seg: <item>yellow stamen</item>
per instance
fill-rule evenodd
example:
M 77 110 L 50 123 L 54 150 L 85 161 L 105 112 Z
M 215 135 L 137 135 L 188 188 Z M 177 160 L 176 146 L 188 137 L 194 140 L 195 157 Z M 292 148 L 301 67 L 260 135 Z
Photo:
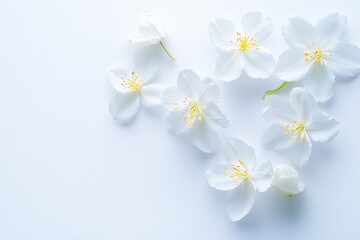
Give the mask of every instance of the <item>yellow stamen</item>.
M 142 89 L 143 85 L 143 80 L 140 80 L 138 75 L 134 72 L 136 71 L 131 71 L 131 72 L 130 76 L 125 75 L 125 76 L 119 78 L 122 80 L 121 83 L 122 86 L 133 90 L 135 91 L 139 91 Z
M 331 54 L 326 52 L 325 52 L 317 46 L 315 42 L 312 42 L 310 46 L 309 46 L 306 48 L 310 51 L 304 53 L 304 61 L 306 62 L 310 60 L 313 60 L 313 64 L 315 64 L 319 63 L 322 65 L 326 65 L 327 63 L 327 62 L 324 58 L 325 55 L 331 56 Z
M 246 165 L 244 161 L 240 159 L 239 159 L 236 164 L 232 163 L 233 164 L 230 164 L 231 169 L 229 169 L 225 167 L 224 170 L 224 174 L 232 178 L 233 178 L 236 182 L 238 178 L 242 178 L 246 179 L 250 176 L 249 175 L 246 169 Z
M 285 134 L 293 134 L 290 140 L 289 140 L 290 142 L 295 140 L 300 133 L 300 139 L 298 143 L 300 144 L 305 138 L 305 125 L 304 123 L 297 120 L 294 120 L 293 123 L 289 124 L 291 123 L 284 124 L 284 130 Z
M 260 46 L 255 39 L 252 38 L 251 39 L 249 35 L 245 34 L 241 34 L 240 32 L 236 32 L 236 38 L 234 42 L 234 40 L 230 40 L 230 42 L 236 45 L 236 48 L 233 50 L 236 50 L 245 51 L 251 47 L 254 47 L 256 51 L 260 49 Z
M 198 101 L 189 101 L 188 104 L 188 110 L 186 114 L 182 117 L 185 119 L 186 123 L 186 127 L 191 127 L 195 125 L 196 121 L 202 122 L 202 111 L 200 107 L 200 105 Z M 185 99 L 184 101 L 186 101 Z

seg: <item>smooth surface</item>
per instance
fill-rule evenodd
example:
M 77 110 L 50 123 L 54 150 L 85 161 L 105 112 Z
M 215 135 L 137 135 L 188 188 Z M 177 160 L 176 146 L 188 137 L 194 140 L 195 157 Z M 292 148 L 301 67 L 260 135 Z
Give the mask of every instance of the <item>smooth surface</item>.
M 275 29 L 265 45 L 277 56 L 287 48 L 280 34 L 280 24 L 287 16 L 299 14 L 313 21 L 329 12 L 338 10 L 348 15 L 348 37 L 350 42 L 360 46 L 359 15 L 360 4 L 358 0 L 298 1 L 222 1 L 146 1 L 134 0 L 130 1 L 74 0 L 70 1 L 12 0 L 0 0 L 0 240 L 110 239 L 130 240 L 135 239 L 177 240 L 192 239 L 222 240 L 239 239 L 359 239 L 360 185 L 360 124 L 360 80 L 337 84 L 333 100 L 323 106 L 324 110 L 339 120 L 342 127 L 340 135 L 329 144 L 314 144 L 312 159 L 302 172 L 306 188 L 304 194 L 291 198 L 280 195 L 272 189 L 265 193 L 257 194 L 253 210 L 241 222 L 231 223 L 225 212 L 226 193 L 210 189 L 203 174 L 211 162 L 223 158 L 221 151 L 214 155 L 203 155 L 189 143 L 165 131 L 163 112 L 142 109 L 133 123 L 125 126 L 116 123 L 108 111 L 108 102 L 114 93 L 106 77 L 106 69 L 113 61 L 128 61 L 138 48 L 126 40 L 125 34 L 135 28 L 137 15 L 146 10 L 156 10 L 167 20 L 169 33 L 165 43 L 177 60 L 174 64 L 159 47 L 155 48 L 153 57 L 162 62 L 158 82 L 167 87 L 175 84 L 177 72 L 185 68 L 191 68 L 203 77 L 213 77 L 215 54 L 207 33 L 207 25 L 212 17 L 222 17 L 240 23 L 242 15 L 249 11 L 263 11 L 274 19 Z M 259 159 L 268 157 L 274 162 L 282 159 L 263 148 L 260 142 L 261 131 L 268 125 L 261 116 L 264 104 L 261 98 L 264 91 L 281 83 L 274 78 L 267 80 L 256 80 L 244 78 L 230 84 L 221 84 L 225 106 L 231 117 L 231 128 L 220 130 L 223 139 L 232 136 L 238 137 L 255 147 Z

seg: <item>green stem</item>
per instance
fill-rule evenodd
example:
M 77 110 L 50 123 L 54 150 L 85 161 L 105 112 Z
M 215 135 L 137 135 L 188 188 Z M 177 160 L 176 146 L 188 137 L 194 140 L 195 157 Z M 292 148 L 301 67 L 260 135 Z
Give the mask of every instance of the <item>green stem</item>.
M 160 43 L 160 44 L 169 57 L 174 61 L 175 61 L 175 59 L 166 48 L 162 42 L 161 40 Z
M 280 85 L 280 86 L 274 89 L 266 91 L 263 96 L 263 100 L 264 99 L 268 96 L 273 94 L 277 92 L 287 85 L 289 82 L 285 81 Z

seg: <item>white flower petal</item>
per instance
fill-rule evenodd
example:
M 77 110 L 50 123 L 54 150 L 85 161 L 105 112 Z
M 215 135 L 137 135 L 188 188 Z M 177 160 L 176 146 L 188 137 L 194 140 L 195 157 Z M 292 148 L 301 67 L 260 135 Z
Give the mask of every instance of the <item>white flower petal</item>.
M 181 92 L 178 88 L 174 86 L 175 87 L 170 87 L 164 90 L 163 95 L 162 93 L 161 99 L 163 102 L 166 108 L 170 109 L 168 110 L 173 110 L 179 106 L 178 104 L 182 102 L 185 96 L 183 92 Z
M 334 84 L 335 82 L 333 73 L 331 73 L 327 67 L 323 65 L 319 64 L 313 64 L 303 82 L 303 86 L 313 95 L 317 102 L 325 102 L 329 100 L 333 95 Z
M 311 65 L 311 64 L 308 60 L 307 63 L 304 59 L 304 50 L 300 48 L 292 48 L 282 53 L 279 58 L 275 71 L 279 78 L 285 81 L 292 82 L 297 81 L 305 77 Z
M 265 100 L 267 107 L 263 113 L 263 117 L 268 121 L 274 123 L 286 123 L 291 122 L 296 118 L 297 114 L 295 110 L 294 109 L 285 98 L 274 95 L 271 95 L 265 98 Z
M 298 134 L 293 140 L 289 141 L 288 147 L 287 150 L 289 158 L 289 160 L 293 162 L 296 165 L 300 167 L 304 166 L 310 158 L 312 145 L 311 141 L 308 135 L 308 134 L 305 133 L 304 138 L 305 139 L 301 140 L 301 134 Z
M 132 90 L 121 85 L 122 81 L 121 77 L 126 76 L 124 75 L 129 75 L 131 71 L 129 67 L 117 62 L 118 63 L 114 63 L 108 68 L 107 73 L 108 71 L 108 79 L 109 79 L 112 86 L 115 90 L 121 93 L 128 93 L 132 91 Z
M 202 108 L 204 116 L 211 124 L 215 124 L 219 125 L 223 127 L 228 127 L 229 125 L 229 123 L 228 116 L 225 115 L 218 105 L 214 104 L 215 103 L 210 103 L 208 104 Z
M 284 194 L 292 196 L 292 195 L 297 194 L 303 191 L 305 187 L 304 183 L 300 180 L 300 177 L 296 169 L 289 165 L 281 164 L 280 164 L 276 167 L 273 180 L 272 185 L 279 191 Z
M 284 128 L 282 124 L 275 124 L 270 126 L 270 127 L 263 131 L 262 138 L 262 143 L 267 147 L 274 150 L 281 150 L 287 148 L 289 142 L 291 138 L 290 134 L 286 134 Z
M 156 84 L 151 84 L 143 86 L 140 92 L 141 103 L 145 105 L 146 106 L 157 106 L 161 104 L 161 102 L 160 97 L 163 90 L 161 86 Z
M 205 174 L 207 178 L 209 185 L 219 190 L 225 190 L 225 191 L 234 189 L 236 187 L 244 180 L 241 178 L 235 180 L 224 173 L 225 169 L 229 169 L 229 162 L 225 161 L 217 161 L 212 164 L 206 172 Z
M 242 25 L 244 33 L 248 34 L 255 39 L 258 43 L 262 43 L 272 32 L 273 28 L 273 24 L 271 18 L 262 13 L 258 12 L 249 12 L 243 16 L 242 23 Z
M 199 98 L 202 91 L 202 83 L 198 75 L 196 75 L 193 71 L 189 70 L 184 70 L 178 74 L 177 85 L 179 89 L 180 90 L 187 96 L 193 100 L 197 100 Z
M 248 214 L 252 207 L 254 202 L 255 196 L 255 187 L 252 181 L 248 180 L 246 180 L 241 183 L 238 187 L 229 192 L 227 199 L 227 206 L 226 208 L 228 215 L 232 221 L 237 221 L 241 219 L 246 215 Z
M 148 60 L 139 54 L 134 56 L 133 60 L 135 68 L 135 72 L 139 75 L 139 77 L 143 82 L 143 84 L 146 84 L 152 81 L 156 75 L 158 71 L 158 67 L 159 67 L 157 62 L 152 60 Z
M 211 103 L 218 103 L 220 99 L 220 89 L 218 85 L 210 79 L 208 78 L 202 81 L 203 83 L 203 89 L 204 89 L 199 99 L 199 100 L 203 106 L 204 105 Z
M 159 38 L 160 40 L 166 36 L 166 29 L 162 21 L 158 15 L 152 12 L 145 12 L 139 16 L 138 23 L 139 32 L 144 36 L 150 39 L 153 38 Z
M 221 51 L 217 54 L 216 58 L 215 73 L 217 77 L 219 80 L 227 82 L 232 81 L 240 77 L 241 74 L 243 69 L 244 62 L 244 58 L 242 54 L 240 52 L 236 51 L 224 52 L 226 51 Z
M 344 36 L 346 32 L 347 24 L 347 20 L 346 16 L 341 14 L 337 12 L 338 13 L 332 13 L 319 20 L 316 26 L 318 34 L 319 40 L 318 38 L 318 43 L 321 47 L 329 49 L 336 45 Z
M 273 170 L 271 163 L 269 160 L 265 160 L 261 162 L 260 162 L 251 173 L 250 178 L 254 181 L 256 188 L 259 192 L 265 192 L 271 185 Z
M 236 28 L 235 24 L 227 20 L 218 18 L 216 18 L 212 20 L 213 21 L 209 24 L 208 29 L 209 35 L 214 45 L 220 49 L 227 50 L 231 49 L 234 45 L 229 41 L 237 39 L 236 38 Z
M 344 43 L 346 44 L 338 44 L 331 52 L 332 55 L 326 59 L 329 67 L 336 77 L 348 78 L 357 76 L 360 72 L 360 51 L 359 47 L 350 44 Z
M 302 88 L 297 87 L 292 90 L 290 94 L 289 101 L 290 103 L 296 111 L 297 113 L 297 119 L 306 123 L 315 112 L 318 111 L 318 107 L 316 102 L 314 98 L 309 92 Z
M 284 38 L 284 39 L 290 47 L 297 48 L 297 47 L 301 48 L 305 48 L 311 45 L 311 42 L 316 40 L 316 30 L 313 25 L 312 25 L 306 20 L 300 17 L 292 17 L 287 20 L 282 26 L 282 34 Z
M 200 150 L 206 153 L 212 153 L 219 148 L 220 144 L 220 140 L 217 134 L 210 129 L 205 121 L 205 119 L 202 120 L 204 121 L 196 123 L 191 134 L 192 134 L 192 141 L 195 146 Z
M 235 161 L 242 160 L 246 165 L 247 170 L 252 170 L 255 164 L 256 158 L 254 149 L 239 139 L 235 138 L 230 138 L 227 143 L 225 151 L 226 153 L 227 159 L 230 161 Z
M 152 45 L 157 44 L 159 43 L 161 39 L 157 38 L 159 37 L 154 38 L 150 38 L 142 35 L 140 33 L 137 33 L 133 34 L 128 34 L 127 37 L 130 41 L 136 44 L 148 46 L 146 45 Z
M 132 92 L 126 94 L 118 93 L 112 98 L 109 105 L 109 109 L 111 113 L 115 118 L 120 120 L 122 122 L 126 122 L 132 119 L 137 112 L 139 108 L 140 104 L 140 101 L 139 96 L 137 92 Z
M 179 135 L 183 133 L 188 130 L 186 126 L 186 123 L 183 117 L 186 113 L 187 112 L 187 108 L 180 108 L 180 109 L 172 111 L 169 112 L 166 117 L 166 123 L 168 131 L 172 133 L 172 134 Z
M 340 130 L 339 126 L 339 122 L 334 119 L 325 113 L 321 112 L 317 112 L 317 113 L 313 115 L 308 123 L 307 122 L 306 130 L 313 141 L 320 142 L 327 142 L 331 140 L 338 134 Z
M 261 49 L 255 50 L 249 50 L 244 52 L 244 70 L 249 77 L 254 78 L 260 78 L 264 79 L 269 77 L 273 70 L 275 65 L 275 61 L 273 57 L 270 52 L 266 49 L 262 47 L 259 48 Z

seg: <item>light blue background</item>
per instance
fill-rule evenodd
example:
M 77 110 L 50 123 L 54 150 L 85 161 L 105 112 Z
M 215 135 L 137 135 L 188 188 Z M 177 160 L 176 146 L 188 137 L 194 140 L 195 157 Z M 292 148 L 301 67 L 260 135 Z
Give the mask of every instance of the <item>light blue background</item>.
M 168 87 L 175 84 L 177 72 L 185 68 L 191 68 L 201 75 L 213 77 L 215 54 L 207 33 L 207 25 L 211 18 L 218 16 L 240 23 L 242 15 L 249 11 L 262 11 L 273 17 L 275 28 L 266 45 L 277 56 L 287 48 L 280 34 L 280 25 L 285 18 L 295 14 L 301 15 L 312 21 L 330 12 L 338 10 L 348 15 L 348 38 L 353 44 L 360 45 L 359 16 L 360 3 L 356 0 L 253 1 L 190 1 L 138 0 L 124 1 L 80 0 L 64 1 L 28 0 L 0 0 L 0 240 L 110 239 L 130 240 L 135 239 L 177 240 L 192 239 L 222 240 L 245 239 L 360 239 L 359 216 L 360 184 L 360 126 L 360 79 L 351 82 L 337 84 L 333 100 L 323 106 L 324 110 L 339 120 L 342 127 L 340 135 L 332 142 L 324 145 L 314 144 L 312 159 L 301 174 L 307 188 L 304 193 L 293 198 L 284 197 L 273 190 L 258 195 L 251 213 L 242 222 L 232 223 L 225 213 L 225 193 L 209 188 L 203 173 L 212 161 L 223 159 L 222 150 L 213 156 L 203 155 L 183 139 L 172 136 L 165 130 L 163 112 L 142 110 L 133 123 L 127 126 L 118 125 L 108 112 L 108 102 L 114 93 L 106 77 L 106 68 L 114 61 L 128 61 L 138 48 L 127 41 L 125 33 L 134 30 L 137 15 L 145 10 L 156 10 L 168 21 L 169 33 L 165 43 L 176 58 L 176 63 L 171 62 L 158 46 L 153 55 L 162 62 L 158 82 Z M 267 157 L 273 162 L 283 161 L 281 157 L 263 148 L 260 143 L 261 132 L 268 124 L 260 117 L 264 106 L 261 96 L 265 90 L 276 86 L 281 82 L 273 78 L 269 80 L 254 80 L 246 78 L 229 84 L 221 84 L 225 106 L 230 114 L 232 127 L 220 131 L 223 139 L 232 136 L 238 137 L 255 147 L 259 159 Z

